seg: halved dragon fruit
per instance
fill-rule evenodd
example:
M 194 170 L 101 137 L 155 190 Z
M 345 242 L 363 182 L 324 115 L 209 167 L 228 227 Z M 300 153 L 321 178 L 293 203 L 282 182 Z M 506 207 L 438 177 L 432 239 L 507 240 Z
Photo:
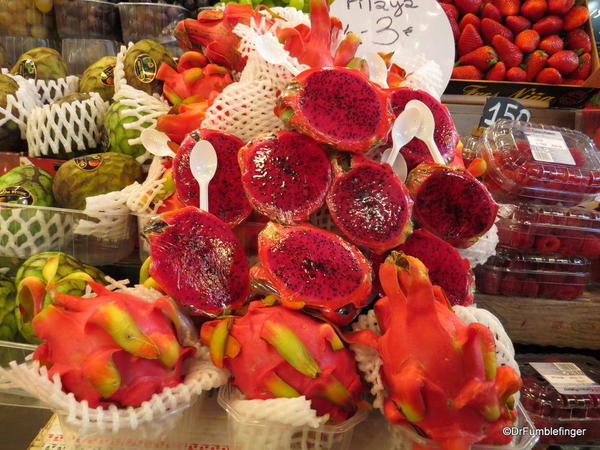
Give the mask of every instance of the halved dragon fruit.
M 359 250 L 338 236 L 310 225 L 287 227 L 270 222 L 258 237 L 259 264 L 251 269 L 251 276 L 255 284 L 259 286 L 263 283 L 278 293 L 282 305 L 295 309 L 305 308 L 317 311 L 334 323 L 344 325 L 350 322 L 367 303 L 372 284 L 372 272 L 369 263 Z
M 390 98 L 392 110 L 396 117 L 404 110 L 407 103 L 412 100 L 417 100 L 423 102 L 431 111 L 435 121 L 434 140 L 440 152 L 446 161 L 446 163 L 450 163 L 454 159 L 456 152 L 456 147 L 459 142 L 460 137 L 456 129 L 454 122 L 448 109 L 437 100 L 425 91 L 403 87 L 390 90 Z M 405 159 L 409 170 L 411 170 L 422 162 L 434 162 L 427 147 L 424 142 L 417 138 L 413 138 L 410 142 L 401 148 L 401 152 Z
M 414 201 L 414 214 L 420 225 L 424 228 L 458 248 L 466 248 L 474 244 L 478 238 L 490 229 L 495 222 L 498 206 L 487 189 L 465 169 L 453 168 L 437 164 L 422 163 L 410 172 L 406 184 L 409 191 Z
M 458 251 L 448 243 L 422 228 L 412 233 L 404 243 L 396 249 L 417 258 L 427 267 L 432 283 L 443 288 L 449 300 L 452 304 L 467 306 L 473 303 L 474 278 L 468 260 L 462 258 Z
M 306 222 L 310 214 L 314 213 L 323 205 L 331 179 L 331 166 L 326 153 L 322 146 L 311 138 L 293 131 L 276 131 L 278 132 L 257 137 L 241 149 L 238 154 L 239 166 L 241 170 L 243 187 L 252 206 L 260 213 L 277 222 L 288 224 Z
M 410 221 L 413 203 L 405 186 L 394 173 L 389 165 L 376 163 L 361 155 L 343 153 L 333 160 L 334 181 L 327 197 L 327 203 L 332 219 L 345 236 L 354 244 L 366 247 L 377 253 L 382 253 L 402 243 L 413 228 Z
M 213 215 L 193 207 L 188 207 L 163 215 L 161 219 L 148 227 L 151 259 L 149 270 L 151 276 L 168 295 L 172 297 L 193 315 L 203 315 L 216 316 L 237 308 L 243 305 L 249 293 L 249 269 L 247 259 L 242 247 L 228 225 Z
M 387 94 L 358 70 L 348 68 L 337 67 L 333 68 L 313 68 L 300 73 L 286 88 L 278 100 L 275 112 L 287 125 L 323 144 L 329 144 L 340 150 L 363 153 L 387 141 L 393 117 Z
M 200 129 L 189 134 L 182 143 L 174 158 L 173 165 L 173 176 L 179 200 L 189 206 L 199 207 L 199 187 L 190 170 L 190 153 L 195 144 L 200 140 L 206 140 L 212 144 L 216 151 L 218 163 L 217 170 L 209 185 L 209 198 L 210 212 L 231 226 L 237 225 L 249 216 L 252 208 L 245 195 L 240 178 L 240 171 L 237 161 L 238 150 L 245 144 L 239 138 L 219 131 L 204 129 Z

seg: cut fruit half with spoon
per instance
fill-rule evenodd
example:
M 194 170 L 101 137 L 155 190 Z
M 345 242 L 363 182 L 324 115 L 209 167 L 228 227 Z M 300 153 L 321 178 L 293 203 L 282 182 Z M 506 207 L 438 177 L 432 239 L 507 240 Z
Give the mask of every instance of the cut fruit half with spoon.
M 200 209 L 204 211 L 209 211 L 209 199 L 208 190 L 209 184 L 216 172 L 217 168 L 217 154 L 212 144 L 205 140 L 200 140 L 192 149 L 190 155 L 190 169 L 199 186 L 200 196 Z

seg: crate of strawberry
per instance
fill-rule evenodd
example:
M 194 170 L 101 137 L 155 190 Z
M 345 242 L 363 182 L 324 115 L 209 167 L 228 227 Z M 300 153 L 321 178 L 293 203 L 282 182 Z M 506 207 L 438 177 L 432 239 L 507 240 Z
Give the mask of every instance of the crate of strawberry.
M 588 7 L 577 0 L 443 0 L 441 5 L 448 17 L 456 41 L 456 63 L 447 94 L 496 95 L 545 101 L 552 106 L 582 106 L 598 84 L 595 73 L 598 68 L 598 56 L 591 30 Z M 472 80 L 484 81 L 473 87 Z M 469 85 L 458 80 L 470 80 Z

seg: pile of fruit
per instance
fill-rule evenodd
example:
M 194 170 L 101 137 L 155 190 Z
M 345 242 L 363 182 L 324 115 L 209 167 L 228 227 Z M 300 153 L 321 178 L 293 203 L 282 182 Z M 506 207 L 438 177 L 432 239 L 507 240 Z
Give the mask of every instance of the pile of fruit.
M 573 0 L 494 0 L 490 1 L 474 0 L 441 0 L 440 4 L 446 13 L 455 38 L 457 61 L 451 78 L 463 79 L 581 85 L 589 77 L 592 67 L 592 43 L 588 30 L 589 11 L 587 5 L 577 3 Z

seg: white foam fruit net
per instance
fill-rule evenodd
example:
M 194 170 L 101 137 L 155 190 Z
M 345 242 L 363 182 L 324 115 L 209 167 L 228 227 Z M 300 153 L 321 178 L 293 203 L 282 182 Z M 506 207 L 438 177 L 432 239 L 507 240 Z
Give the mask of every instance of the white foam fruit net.
M 401 84 L 401 86 L 422 90 L 427 92 L 438 100 L 440 100 L 446 86 L 443 77 L 441 67 L 435 61 L 429 60 L 422 54 L 417 54 L 409 52 L 396 52 L 391 60 L 400 67 L 404 69 L 407 74 L 406 78 Z
M 140 135 L 144 129 L 156 127 L 157 120 L 161 116 L 167 114 L 170 108 L 168 104 L 140 90 L 134 88 L 124 83 L 115 94 L 113 99 L 126 107 L 120 110 L 121 119 L 128 119 L 121 124 L 127 130 L 136 130 L 135 137 L 129 139 L 128 143 L 130 146 L 141 145 Z M 153 156 L 147 151 L 135 159 L 141 164 L 145 165 L 149 163 Z
M 461 256 L 469 261 L 471 268 L 474 268 L 479 265 L 483 264 L 492 256 L 496 254 L 496 247 L 498 243 L 498 230 L 496 225 L 494 224 L 485 234 L 481 236 L 475 244 L 465 249 L 457 249 Z
M 16 81 L 19 87 L 15 95 L 7 95 L 7 104 L 5 108 L 0 107 L 0 127 L 9 122 L 13 122 L 17 124 L 21 133 L 21 139 L 26 139 L 27 121 L 32 111 L 42 105 L 41 99 L 31 83 L 19 76 L 8 75 Z M 4 70 L 3 73 L 7 74 Z
M 51 156 L 63 153 L 76 155 L 77 152 L 86 152 L 98 146 L 100 141 L 102 124 L 108 103 L 103 101 L 99 94 L 95 92 L 91 94 L 89 99 L 75 101 L 69 103 L 45 105 L 34 110 L 29 117 L 27 124 L 27 137 L 29 157 Z
M 70 213 L 50 208 L 15 205 L 5 205 L 0 208 L 0 256 L 13 257 L 24 259 L 39 253 L 63 248 L 72 241 L 73 233 L 73 217 Z
M 79 84 L 79 78 L 71 75 L 66 77 L 55 80 L 28 80 L 36 89 L 43 103 L 46 104 L 52 103 L 62 98 L 67 95 L 78 92 Z
M 254 43 L 257 36 L 269 32 L 274 34 L 280 26 L 294 26 L 293 23 L 284 22 L 278 19 L 270 27 L 264 20 L 257 24 L 253 21 L 250 27 L 239 23 L 233 30 L 241 39 L 240 48 L 240 53 L 248 59 L 245 67 L 237 81 L 229 85 L 220 93 L 209 107 L 202 123 L 203 128 L 213 129 L 232 134 L 245 141 L 249 140 L 261 134 L 272 132 L 283 128 L 283 124 L 273 111 L 276 103 L 277 93 L 284 89 L 293 76 L 285 66 L 267 63 L 257 52 Z M 294 58 L 288 57 L 289 63 L 301 72 L 309 67 L 301 64 Z M 285 11 L 290 8 L 280 8 Z
M 127 206 L 131 211 L 142 214 L 147 213 L 151 214 L 157 210 L 162 204 L 162 200 L 157 200 L 158 195 L 165 193 L 163 176 L 166 170 L 163 164 L 163 158 L 155 156 L 154 157 L 149 167 L 148 173 L 146 178 L 142 184 L 134 183 L 135 188 L 130 191 L 127 200 Z
M 472 306 L 465 307 L 461 306 L 454 306 L 453 310 L 462 321 L 467 324 L 478 322 L 487 327 L 494 334 L 496 345 L 496 355 L 498 365 L 508 365 L 520 373 L 515 358 L 514 348 L 500 321 L 489 311 Z M 376 350 L 366 346 L 351 343 L 350 347 L 355 355 L 358 367 L 364 378 L 371 387 L 370 391 L 374 398 L 373 406 L 383 412 L 383 407 L 386 396 L 386 390 L 382 380 L 380 372 L 382 361 Z M 380 336 L 381 332 L 374 310 L 370 310 L 365 314 L 360 315 L 357 321 L 352 325 L 353 331 L 369 329 Z
M 196 396 L 211 389 L 219 387 L 226 383 L 230 374 L 225 370 L 215 367 L 208 358 L 206 349 L 198 347 L 195 355 L 187 361 L 184 367 L 184 381 L 173 388 L 166 388 L 138 407 L 117 408 L 114 404 L 105 409 L 101 407 L 90 408 L 86 401 L 77 401 L 72 393 L 64 393 L 59 375 L 55 375 L 51 381 L 48 377 L 47 368 L 32 360 L 19 364 L 14 361 L 6 368 L 0 367 L 0 384 L 4 388 L 18 388 L 38 399 L 59 415 L 68 425 L 75 427 L 79 435 L 114 435 L 122 431 L 135 430 L 145 436 L 160 436 L 167 432 L 174 426 L 179 415 L 195 401 Z M 117 282 L 107 277 L 109 289 L 125 292 L 149 301 L 156 298 L 156 294 L 144 286 L 127 287 L 125 282 Z

